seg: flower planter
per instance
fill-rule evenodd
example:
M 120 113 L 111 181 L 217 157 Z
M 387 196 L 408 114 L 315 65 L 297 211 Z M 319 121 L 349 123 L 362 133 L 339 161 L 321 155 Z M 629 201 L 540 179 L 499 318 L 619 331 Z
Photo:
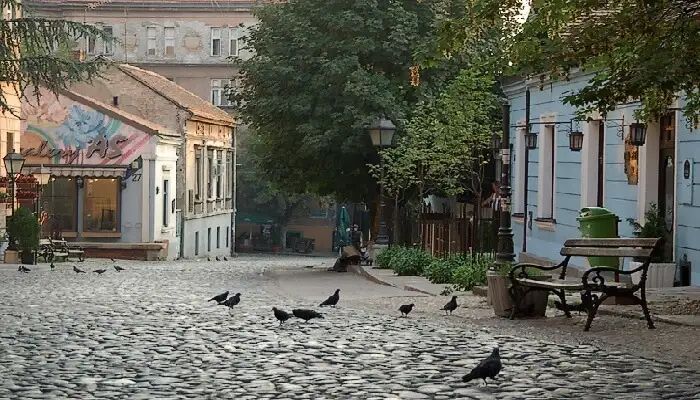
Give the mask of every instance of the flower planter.
M 7 250 L 6 248 L 4 255 L 4 262 L 7 264 L 18 264 L 19 262 L 19 252 L 15 250 Z
M 676 263 L 650 263 L 647 275 L 646 288 L 658 288 L 673 287 L 676 269 Z M 641 272 L 632 273 L 632 283 L 637 284 L 641 278 Z M 642 265 L 642 262 L 630 261 L 629 266 L 630 270 L 635 269 Z

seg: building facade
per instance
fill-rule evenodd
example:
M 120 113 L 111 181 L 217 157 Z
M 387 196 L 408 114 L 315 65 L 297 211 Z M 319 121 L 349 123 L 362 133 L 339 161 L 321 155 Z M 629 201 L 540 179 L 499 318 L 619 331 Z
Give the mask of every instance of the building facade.
M 511 124 L 513 195 L 512 205 L 516 248 L 522 258 L 560 260 L 559 250 L 565 239 L 580 237 L 578 217 L 582 207 L 606 207 L 620 218 L 618 234 L 623 237 L 633 237 L 634 230 L 628 219 L 644 222 L 646 213 L 652 205 L 658 206 L 668 235 L 665 251 L 670 260 L 685 267 L 690 264 L 690 284 L 700 286 L 700 247 L 697 240 L 700 229 L 700 186 L 693 178 L 698 166 L 697 154 L 700 149 L 700 141 L 697 128 L 689 127 L 680 110 L 685 100 L 681 97 L 661 120 L 646 122 L 646 139 L 643 146 L 632 145 L 630 133 L 636 121 L 633 114 L 639 103 L 622 104 L 604 117 L 595 113 L 577 119 L 576 110 L 562 101 L 566 94 L 580 90 L 588 81 L 589 76 L 581 74 L 566 82 L 517 81 L 504 87 L 511 104 Z M 528 90 L 530 94 L 530 131 L 537 133 L 536 149 L 527 150 L 525 135 L 526 99 Z M 570 131 L 583 132 L 583 145 L 581 151 L 571 151 L 569 140 Z M 579 265 L 585 265 L 586 260 L 574 260 Z
M 179 240 L 179 257 L 191 258 L 231 254 L 233 239 L 233 219 L 235 184 L 235 146 L 234 119 L 226 112 L 202 99 L 159 74 L 126 64 L 120 64 L 105 71 L 102 76 L 89 83 L 75 84 L 72 90 L 111 104 L 115 107 L 161 125 L 177 133 L 182 140 L 177 152 L 177 190 L 170 192 L 177 218 L 174 224 Z
M 39 100 L 31 95 L 22 107 L 21 153 L 25 159 L 23 175 L 35 173 L 43 166 L 51 175 L 50 181 L 42 188 L 28 199 L 23 199 L 21 183 L 17 194 L 21 205 L 41 213 L 42 237 L 60 236 L 84 246 L 87 256 L 151 259 L 171 259 L 176 256 L 178 247 L 174 228 L 175 210 L 168 205 L 167 193 L 175 192 L 176 184 L 176 155 L 181 139 L 174 131 L 78 93 L 65 90 L 56 96 L 47 90 L 42 90 Z
M 113 43 L 106 43 L 98 38 L 84 38 L 77 44 L 85 57 L 104 56 L 116 62 L 131 64 L 158 73 L 200 97 L 224 109 L 231 110 L 224 90 L 234 75 L 231 59 L 248 57 L 249 53 L 244 48 L 245 29 L 256 23 L 252 11 L 257 2 L 250 0 L 197 0 L 163 1 L 112 0 L 108 1 L 84 0 L 24 0 L 25 8 L 34 15 L 84 22 L 98 27 L 116 39 Z

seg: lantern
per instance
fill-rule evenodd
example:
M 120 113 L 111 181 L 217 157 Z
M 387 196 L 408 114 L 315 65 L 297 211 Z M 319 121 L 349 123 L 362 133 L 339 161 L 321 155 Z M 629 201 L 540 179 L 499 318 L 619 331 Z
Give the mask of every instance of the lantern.
M 631 144 L 637 146 L 641 146 L 645 144 L 646 132 L 646 124 L 636 122 L 631 124 L 630 125 L 630 138 Z
M 583 139 L 584 134 L 580 131 L 572 131 L 569 136 L 569 146 L 571 151 L 577 152 L 581 151 L 582 147 Z

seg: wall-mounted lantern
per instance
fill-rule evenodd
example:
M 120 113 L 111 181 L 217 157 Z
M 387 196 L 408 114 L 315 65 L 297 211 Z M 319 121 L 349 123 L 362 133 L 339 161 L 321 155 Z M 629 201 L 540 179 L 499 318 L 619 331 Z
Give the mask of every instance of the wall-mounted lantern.
M 581 151 L 583 142 L 583 136 L 584 136 L 583 132 L 579 131 L 572 131 L 569 136 L 569 147 L 571 151 L 577 152 Z
M 645 144 L 646 132 L 647 126 L 643 123 L 637 122 L 630 124 L 630 140 L 632 145 L 638 146 L 642 146 Z
M 526 140 L 526 145 L 528 150 L 532 150 L 537 148 L 537 136 L 538 136 L 537 132 L 532 131 L 528 131 L 525 136 Z

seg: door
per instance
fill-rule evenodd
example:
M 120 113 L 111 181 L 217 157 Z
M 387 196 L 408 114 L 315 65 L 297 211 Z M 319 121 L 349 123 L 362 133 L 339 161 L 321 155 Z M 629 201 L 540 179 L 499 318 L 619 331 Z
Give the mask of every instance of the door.
M 597 196 L 596 205 L 599 207 L 603 207 L 604 199 L 604 173 L 605 163 L 604 159 L 605 139 L 605 125 L 601 120 L 599 123 L 598 145 L 597 152 Z
M 669 260 L 672 256 L 674 247 L 674 235 L 673 231 L 674 223 L 674 211 L 675 203 L 674 199 L 675 181 L 675 114 L 669 114 L 661 118 L 660 123 L 660 127 L 659 186 L 658 206 L 664 221 L 666 230 L 668 235 L 664 247 L 664 254 Z

